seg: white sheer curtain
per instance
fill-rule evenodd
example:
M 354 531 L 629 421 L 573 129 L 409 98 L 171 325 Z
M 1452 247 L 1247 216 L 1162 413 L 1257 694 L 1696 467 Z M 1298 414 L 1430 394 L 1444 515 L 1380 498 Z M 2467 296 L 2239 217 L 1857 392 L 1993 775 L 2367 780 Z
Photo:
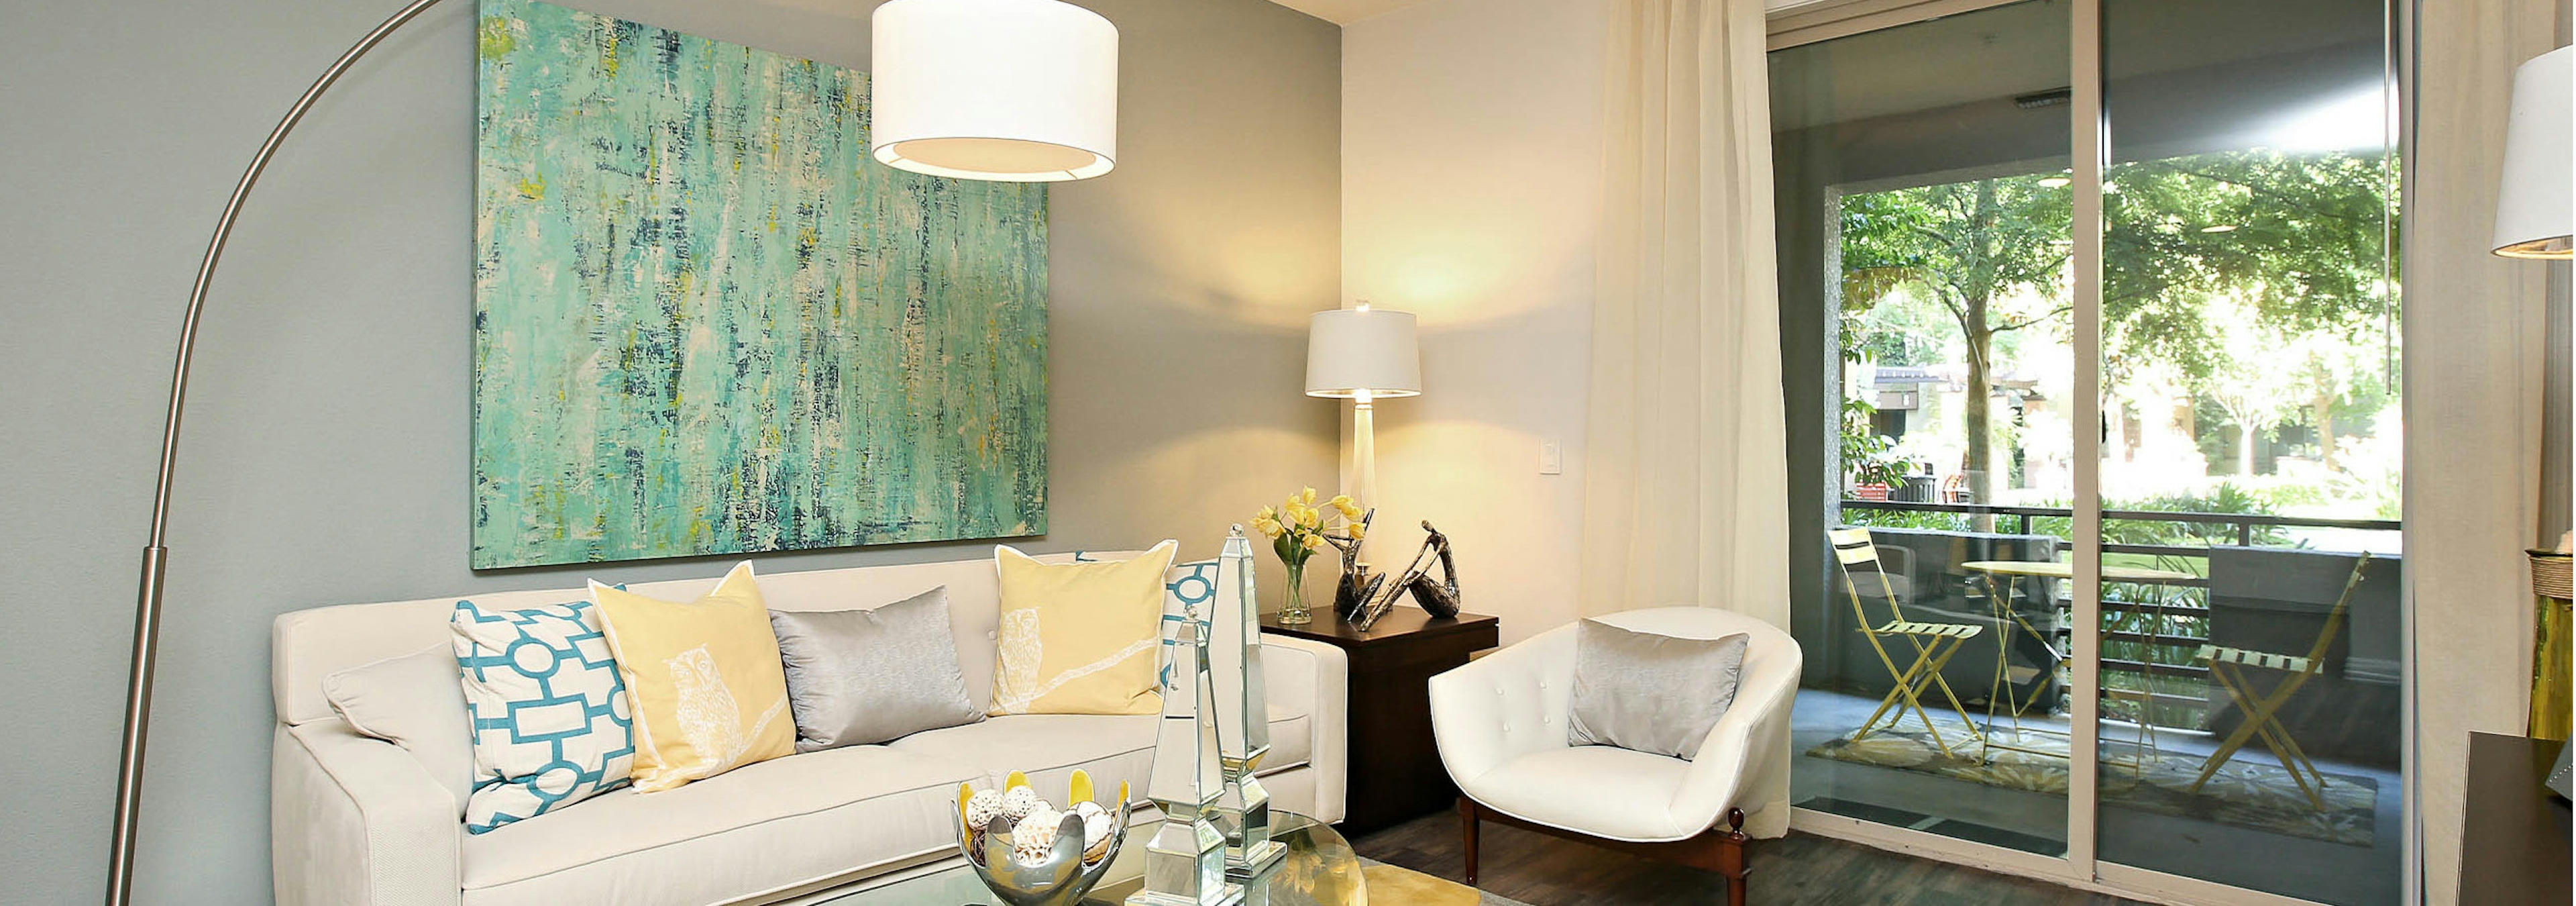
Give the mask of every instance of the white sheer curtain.
M 2521 62 L 2559 45 L 2566 14 L 2534 0 L 2459 0 L 2421 5 L 2412 24 L 2416 50 L 2408 190 L 2404 223 L 2405 567 L 2413 607 L 2414 763 L 2425 904 L 2444 906 L 2457 902 L 2467 747 L 2471 731 L 2521 735 L 2527 718 L 2533 609 L 2522 549 L 2556 540 L 2539 531 L 2549 272 L 2554 265 L 2489 255 L 2513 72 Z
M 1761 0 L 1614 0 L 1608 56 L 1604 218 L 1594 315 L 1581 588 L 1584 614 L 1673 605 L 1724 607 L 1788 628 L 1787 516 L 1764 12 Z

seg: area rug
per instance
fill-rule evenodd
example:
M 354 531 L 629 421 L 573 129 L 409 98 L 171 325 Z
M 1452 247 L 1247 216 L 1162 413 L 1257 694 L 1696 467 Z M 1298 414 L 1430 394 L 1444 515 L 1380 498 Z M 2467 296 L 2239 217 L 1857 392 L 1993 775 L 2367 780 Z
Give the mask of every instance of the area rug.
M 2326 773 L 2322 811 L 2310 802 L 2285 768 L 2252 760 L 2269 756 L 2257 743 L 2247 746 L 2196 793 L 2189 788 L 2204 765 L 2204 757 L 2192 753 L 2155 751 L 2106 736 L 2099 742 L 2107 769 L 2101 779 L 2103 804 L 2360 847 L 2374 845 L 2377 784 L 2372 778 Z M 1855 743 L 1849 733 L 1808 750 L 1808 756 L 1911 771 L 1991 786 L 2061 796 L 2068 794 L 2070 740 L 2063 735 L 1998 728 L 1995 742 L 2038 752 L 1994 748 L 1986 758 L 1974 742 L 1959 750 L 1959 741 L 1970 737 L 1965 726 L 1945 719 L 1938 728 L 1959 754 L 1946 757 L 1920 725 L 1909 721 L 1906 729 L 1882 729 Z
M 1530 906 L 1525 903 L 1485 892 L 1447 880 L 1374 860 L 1363 859 L 1363 875 L 1371 904 L 1402 906 Z

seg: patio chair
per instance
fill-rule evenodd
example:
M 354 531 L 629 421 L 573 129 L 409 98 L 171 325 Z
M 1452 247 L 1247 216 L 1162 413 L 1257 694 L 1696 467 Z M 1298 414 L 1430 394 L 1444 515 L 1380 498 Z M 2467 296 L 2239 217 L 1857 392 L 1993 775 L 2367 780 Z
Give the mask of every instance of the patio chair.
M 1979 738 L 1961 702 L 1941 672 L 1950 659 L 1985 628 L 1981 624 L 1917 622 L 1907 620 L 1896 588 L 1882 564 L 1868 528 L 1830 529 L 1828 536 L 1835 549 L 1837 565 L 1862 632 L 1894 681 L 1894 686 L 1851 739 L 1857 742 L 1879 729 L 1879 720 L 1895 709 L 1885 728 L 1894 729 L 1909 708 L 1921 721 L 1944 756 L 1961 757 L 1943 737 L 1919 699 L 1936 686 L 1967 730 L 1969 740 Z M 1885 601 L 1892 619 L 1874 625 L 1862 598 L 1860 574 L 1876 574 L 1879 594 Z M 1884 638 L 1901 638 L 1914 654 L 1911 664 L 1900 670 Z
M 2245 713 L 2245 720 L 2219 744 L 2189 789 L 2196 794 L 2242 746 L 2258 736 L 2317 809 L 2324 810 L 2321 792 L 2326 779 L 2277 716 L 2295 692 L 2320 673 L 2373 555 L 2361 552 L 2342 591 L 2328 615 L 2314 643 L 2305 655 L 2293 655 L 2214 645 L 2200 645 L 2195 658 L 2227 692 L 2235 705 Z M 2288 674 L 2268 691 L 2259 692 L 2246 672 L 2249 667 Z

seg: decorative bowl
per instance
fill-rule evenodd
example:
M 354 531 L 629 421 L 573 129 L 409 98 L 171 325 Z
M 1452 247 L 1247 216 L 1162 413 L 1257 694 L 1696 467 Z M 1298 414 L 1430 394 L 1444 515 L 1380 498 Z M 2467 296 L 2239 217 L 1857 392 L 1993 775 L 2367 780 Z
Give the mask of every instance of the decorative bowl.
M 1019 847 L 1017 824 L 1026 824 L 1008 814 L 994 815 L 980 828 L 972 820 L 976 792 L 970 784 L 961 784 L 955 810 L 960 847 L 981 881 L 1009 906 L 1074 906 L 1101 880 L 1121 844 L 1130 821 L 1129 788 L 1122 781 L 1114 804 L 1096 804 L 1092 780 L 1085 771 L 1076 770 L 1051 840 L 1035 839 L 1030 847 Z M 1086 841 L 1085 817 L 1077 810 L 1081 803 L 1094 803 L 1107 818 L 1107 828 L 1098 840 Z M 1031 786 L 1023 772 L 1012 772 L 1000 793 L 1007 797 L 1012 790 Z M 1046 834 L 1033 827 L 1029 830 L 1043 838 Z

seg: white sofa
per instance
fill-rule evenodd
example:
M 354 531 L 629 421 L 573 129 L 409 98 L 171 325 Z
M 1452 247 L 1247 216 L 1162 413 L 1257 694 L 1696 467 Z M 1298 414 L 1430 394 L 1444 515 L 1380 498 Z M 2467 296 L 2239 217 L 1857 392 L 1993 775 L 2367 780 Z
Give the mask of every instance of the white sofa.
M 325 700 L 324 679 L 336 672 L 444 644 L 457 595 L 412 601 L 327 607 L 281 614 L 273 629 L 275 725 L 272 786 L 273 871 L 280 906 L 390 906 L 612 903 L 637 905 L 781 902 L 956 858 L 951 813 L 958 782 L 994 786 L 1010 770 L 1027 770 L 1039 790 L 1059 798 L 1073 769 L 1083 768 L 1109 788 L 1127 780 L 1141 800 L 1153 757 L 1154 716 L 1011 715 L 871 745 L 800 754 L 746 767 L 671 791 L 643 795 L 624 788 L 483 834 L 464 834 L 461 803 L 429 765 L 471 763 L 470 752 L 427 757 L 352 731 Z M 1344 814 L 1346 660 L 1339 648 L 1270 635 L 1264 653 L 1273 748 L 1262 775 L 1276 807 L 1333 822 Z M 757 579 L 769 607 L 782 610 L 843 610 L 878 606 L 946 585 L 971 700 L 990 699 L 999 606 L 994 564 L 979 560 L 767 574 Z M 465 595 L 492 609 L 580 600 L 580 588 Z M 713 586 L 713 579 L 634 584 L 643 594 L 688 601 Z

